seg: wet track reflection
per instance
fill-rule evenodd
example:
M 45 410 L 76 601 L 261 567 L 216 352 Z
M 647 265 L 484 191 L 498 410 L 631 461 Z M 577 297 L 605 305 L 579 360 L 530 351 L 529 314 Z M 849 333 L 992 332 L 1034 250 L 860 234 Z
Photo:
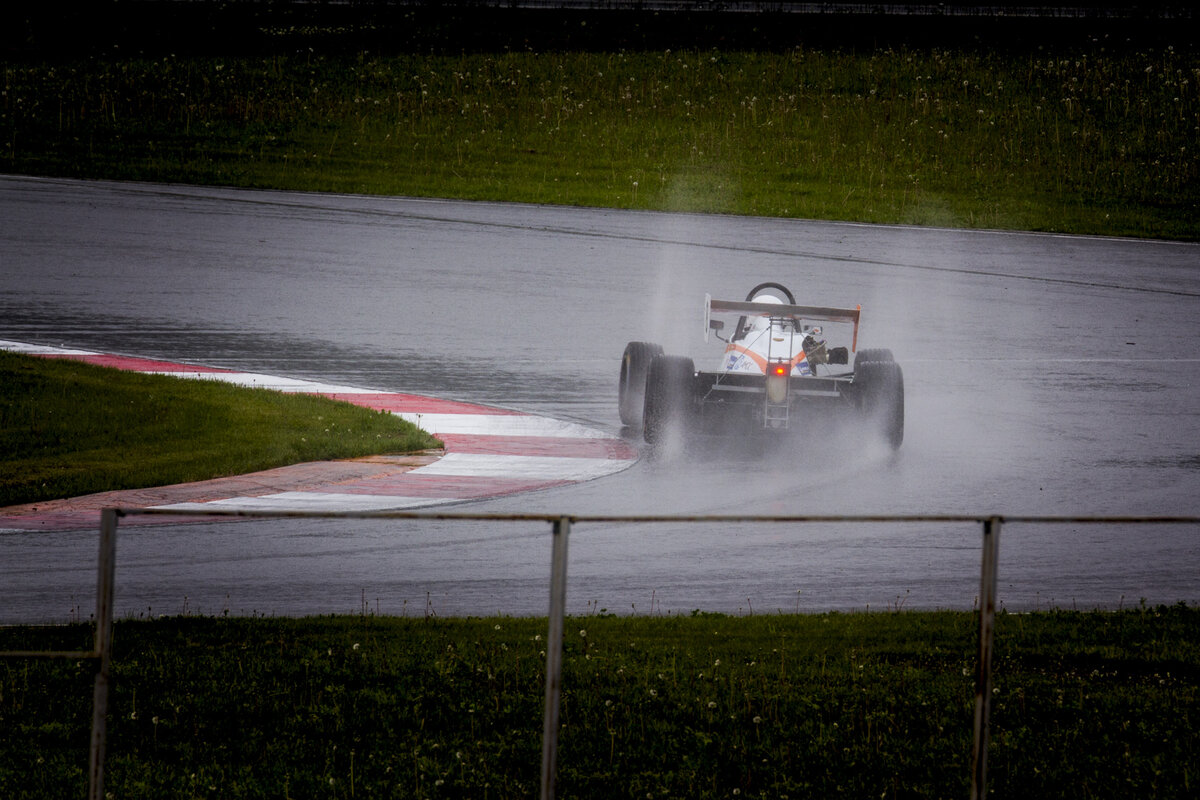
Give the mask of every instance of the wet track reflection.
M 627 340 L 655 341 L 710 368 L 720 353 L 701 340 L 703 293 L 738 298 L 760 280 L 779 280 L 807 304 L 864 306 L 860 347 L 891 347 L 905 372 L 906 442 L 894 457 L 856 434 L 812 420 L 798 440 L 761 448 L 738 441 L 706 441 L 674 453 L 648 452 L 634 469 L 599 481 L 468 506 L 473 511 L 598 514 L 741 513 L 1195 514 L 1200 487 L 1200 246 L 1173 243 L 472 203 L 0 178 L 0 338 L 102 350 L 495 404 L 620 430 L 616 409 L 617 362 Z M 119 546 L 118 601 L 120 613 L 324 613 L 362 610 L 411 614 L 543 613 L 548 592 L 549 529 L 539 524 L 271 521 L 123 528 Z M 578 525 L 571 542 L 570 609 L 621 613 L 972 606 L 977 591 L 979 530 L 954 525 L 594 525 Z M 1200 531 L 1182 528 L 1009 526 L 1001 542 L 1001 601 L 1010 608 L 1200 601 Z M 95 533 L 0 533 L 0 580 L 6 588 L 2 619 L 63 618 L 91 603 Z

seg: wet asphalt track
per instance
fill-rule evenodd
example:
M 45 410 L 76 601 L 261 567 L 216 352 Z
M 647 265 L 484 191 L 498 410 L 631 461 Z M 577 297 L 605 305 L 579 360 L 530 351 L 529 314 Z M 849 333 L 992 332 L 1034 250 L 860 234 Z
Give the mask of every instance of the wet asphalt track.
M 895 458 L 817 420 L 800 440 L 764 447 L 713 441 L 680 453 L 648 453 L 632 470 L 592 483 L 462 507 L 472 511 L 572 513 L 742 513 L 1197 514 L 1200 508 L 1200 246 L 1175 243 L 436 201 L 8 178 L 0 178 L 0 338 L 157 357 L 502 405 L 617 430 L 616 375 L 622 347 L 630 339 L 654 340 L 711 368 L 719 353 L 700 336 L 702 295 L 739 298 L 755 283 L 772 279 L 792 287 L 800 303 L 864 306 L 859 347 L 890 347 L 904 369 L 908 405 L 906 441 Z M 296 613 L 361 611 L 414 614 L 545 613 L 549 556 L 548 525 L 271 521 L 123 530 L 119 545 L 118 613 Z M 568 599 L 572 613 L 805 610 L 902 607 L 972 607 L 978 583 L 979 530 L 970 525 L 630 526 L 596 524 L 573 531 Z M 1001 539 L 1001 601 L 1010 608 L 1200 601 L 1200 530 L 1178 527 L 1007 526 Z M 65 618 L 92 608 L 94 533 L 0 533 L 0 621 Z

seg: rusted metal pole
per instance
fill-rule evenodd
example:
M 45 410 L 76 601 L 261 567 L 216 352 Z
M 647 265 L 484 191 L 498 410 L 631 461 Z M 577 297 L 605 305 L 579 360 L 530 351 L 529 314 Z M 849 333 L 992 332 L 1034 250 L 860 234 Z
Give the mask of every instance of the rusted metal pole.
M 95 625 L 95 656 L 97 663 L 93 700 L 93 718 L 89 764 L 89 800 L 101 800 L 104 796 L 104 769 L 106 746 L 106 734 L 113 625 L 113 608 L 115 565 L 115 550 L 118 519 L 118 510 L 109 508 L 101 511 L 101 518 L 97 583 L 97 603 Z
M 563 651 L 563 639 L 565 619 L 568 538 L 570 529 L 570 518 L 564 516 L 553 521 L 551 590 L 550 595 L 549 624 L 546 651 L 545 709 L 544 720 L 542 770 L 540 800 L 554 800 L 555 788 Z
M 981 566 L 979 647 L 977 661 L 975 699 L 974 732 L 972 754 L 971 800 L 983 800 L 986 795 L 986 765 L 990 734 L 991 668 L 997 588 L 998 541 L 1002 518 L 994 516 L 983 520 L 983 540 Z

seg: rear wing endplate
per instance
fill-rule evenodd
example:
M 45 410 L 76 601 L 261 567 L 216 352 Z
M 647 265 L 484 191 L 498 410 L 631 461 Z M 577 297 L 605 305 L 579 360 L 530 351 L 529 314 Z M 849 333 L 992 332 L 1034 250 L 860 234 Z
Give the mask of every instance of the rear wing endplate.
M 724 314 L 744 316 L 791 317 L 802 320 L 852 323 L 854 327 L 851 350 L 856 351 L 857 337 L 861 311 L 861 304 L 852 309 L 767 303 L 759 303 L 747 301 L 714 300 L 709 294 L 705 294 L 704 331 L 706 340 L 710 329 L 710 319 L 715 314 Z

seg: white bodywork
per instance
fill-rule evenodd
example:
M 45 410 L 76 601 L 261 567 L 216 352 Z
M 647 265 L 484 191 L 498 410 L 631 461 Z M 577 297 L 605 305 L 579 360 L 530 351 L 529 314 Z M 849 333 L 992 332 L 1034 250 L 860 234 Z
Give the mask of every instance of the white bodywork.
M 714 327 L 714 316 L 738 317 L 738 326 L 729 336 L 717 372 L 764 375 L 781 365 L 793 376 L 812 376 L 815 364 L 824 362 L 825 341 L 817 339 L 823 331 L 817 322 L 853 323 L 854 328 L 851 351 L 856 349 L 858 327 L 861 307 L 850 309 L 788 305 L 772 295 L 763 294 L 750 301 L 713 300 L 710 295 L 705 296 L 705 338 Z

